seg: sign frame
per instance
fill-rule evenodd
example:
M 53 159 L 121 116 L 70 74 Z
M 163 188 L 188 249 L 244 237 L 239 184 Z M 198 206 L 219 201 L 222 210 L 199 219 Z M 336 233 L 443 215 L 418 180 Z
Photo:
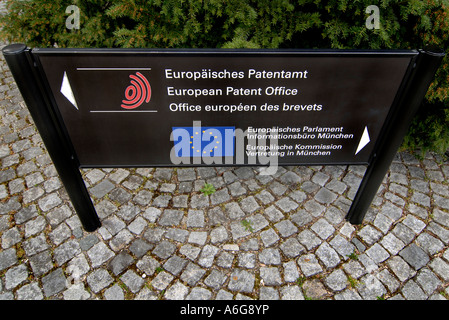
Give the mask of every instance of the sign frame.
M 81 164 L 60 113 L 39 59 L 41 56 L 59 53 L 74 55 L 85 52 L 100 55 L 137 55 L 146 54 L 180 56 L 197 55 L 205 57 L 209 55 L 227 57 L 231 55 L 252 56 L 278 56 L 293 55 L 326 57 L 369 56 L 377 55 L 387 57 L 404 55 L 410 57 L 409 65 L 375 143 L 368 161 L 366 170 L 346 218 L 351 224 L 359 224 L 363 222 L 364 217 L 372 202 L 410 125 L 445 54 L 439 50 L 354 50 L 252 50 L 164 49 L 32 49 L 23 44 L 11 44 L 2 50 L 8 65 L 59 175 L 83 226 L 86 231 L 95 231 L 101 224 L 80 172 L 81 167 L 85 168 L 98 167 L 94 165 L 85 166 Z M 306 163 L 283 163 L 280 165 L 310 165 Z M 254 164 L 233 164 L 229 166 L 254 166 Z M 187 166 L 206 166 L 200 163 L 192 163 Z M 339 165 L 343 163 L 325 163 L 325 165 Z M 147 164 L 148 167 L 157 167 L 162 165 Z M 136 165 L 125 165 L 119 167 L 136 167 Z M 166 166 L 179 167 L 175 164 Z

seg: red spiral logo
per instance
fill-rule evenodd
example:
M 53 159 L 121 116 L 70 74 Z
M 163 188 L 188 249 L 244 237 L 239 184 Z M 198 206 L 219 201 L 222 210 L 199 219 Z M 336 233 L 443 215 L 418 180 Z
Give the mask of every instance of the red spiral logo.
M 144 102 L 149 103 L 151 96 L 151 88 L 148 80 L 140 72 L 136 72 L 136 75 L 130 75 L 131 83 L 125 90 L 125 100 L 122 101 L 121 107 L 125 109 L 134 109 L 140 106 Z

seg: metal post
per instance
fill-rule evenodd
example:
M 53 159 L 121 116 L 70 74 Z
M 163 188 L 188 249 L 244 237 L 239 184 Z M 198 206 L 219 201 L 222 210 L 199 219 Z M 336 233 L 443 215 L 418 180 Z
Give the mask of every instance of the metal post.
M 390 112 L 389 119 L 382 130 L 383 134 L 379 139 L 375 149 L 373 157 L 368 166 L 360 185 L 351 207 L 347 214 L 346 219 L 353 224 L 358 224 L 362 223 L 363 219 L 373 200 L 402 142 L 415 115 L 418 110 L 430 84 L 445 54 L 440 51 L 420 50 L 410 75 L 403 89 L 399 93 L 395 104 Z
M 15 44 L 4 47 L 2 51 L 6 61 L 15 80 L 44 143 L 83 226 L 86 231 L 93 231 L 100 227 L 100 222 L 81 175 L 77 158 L 69 142 L 64 135 L 63 131 L 51 107 L 51 103 L 42 81 L 42 77 L 36 70 L 30 49 L 23 44 Z

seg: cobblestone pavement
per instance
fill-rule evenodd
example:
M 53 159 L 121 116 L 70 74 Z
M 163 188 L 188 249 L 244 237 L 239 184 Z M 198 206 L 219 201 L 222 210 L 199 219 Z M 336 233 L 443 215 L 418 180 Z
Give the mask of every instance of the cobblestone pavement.
M 45 148 L 2 57 L 0 65 L 0 160 L 0 299 L 296 299 L 363 299 L 430 299 L 445 300 L 449 298 L 449 163 L 431 154 L 421 161 L 406 153 L 398 154 L 363 224 L 355 227 L 343 220 L 366 167 L 360 166 L 281 167 L 275 176 L 261 176 L 257 167 L 221 168 L 185 168 L 89 169 L 82 172 L 103 224 L 96 232 L 88 233 L 83 230 Z M 200 192 L 205 182 L 213 184 L 217 191 L 208 197 Z

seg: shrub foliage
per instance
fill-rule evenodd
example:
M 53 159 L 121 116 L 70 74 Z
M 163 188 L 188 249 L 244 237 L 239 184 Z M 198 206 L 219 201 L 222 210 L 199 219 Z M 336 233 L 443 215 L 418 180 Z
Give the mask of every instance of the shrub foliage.
M 381 0 L 169 0 L 11 0 L 6 0 L 8 13 L 0 17 L 1 37 L 11 42 L 23 42 L 30 46 L 43 47 L 112 47 L 135 48 L 298 48 L 309 49 L 320 48 L 349 49 L 414 49 L 435 46 L 446 51 L 449 43 L 449 0 L 413 0 L 403 1 Z M 426 98 L 403 144 L 409 150 L 433 151 L 443 154 L 449 147 L 449 58 L 446 57 L 427 93 Z M 66 13 L 67 6 L 75 4 L 80 10 L 80 29 L 69 30 L 65 25 L 70 13 Z M 372 4 L 380 8 L 380 28 L 368 29 L 365 24 L 369 14 L 365 9 Z

